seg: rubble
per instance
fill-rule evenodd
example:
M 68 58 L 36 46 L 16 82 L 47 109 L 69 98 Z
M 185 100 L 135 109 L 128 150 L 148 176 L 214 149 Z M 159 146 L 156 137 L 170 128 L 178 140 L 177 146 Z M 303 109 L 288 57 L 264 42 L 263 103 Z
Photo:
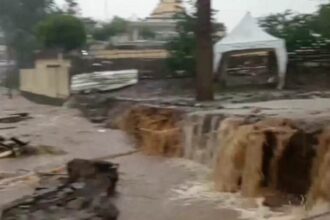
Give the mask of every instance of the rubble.
M 119 215 L 119 211 L 113 203 L 112 199 L 115 194 L 116 185 L 119 177 L 118 170 L 118 165 L 110 162 L 76 159 L 71 161 L 67 165 L 67 170 L 68 176 L 65 178 L 56 176 L 54 177 L 45 177 L 41 178 L 41 186 L 36 189 L 33 195 L 16 201 L 5 207 L 2 213 L 2 218 L 0 212 L 0 220 L 23 219 L 32 220 L 65 219 L 84 220 L 82 219 L 101 220 L 116 220 Z
M 123 70 L 121 71 L 109 71 L 89 73 L 85 74 L 81 74 L 73 76 L 72 80 L 71 91 L 74 93 L 89 93 L 94 91 L 101 92 L 109 91 L 118 89 L 133 85 L 138 83 L 138 70 Z
M 17 128 L 18 127 L 12 126 L 8 126 L 10 127 L 0 127 L 0 130 L 9 130 Z
M 288 118 L 281 116 L 268 116 L 264 114 L 253 114 L 241 116 L 226 115 L 219 113 L 211 112 L 205 116 L 203 112 L 192 115 L 176 108 L 167 108 L 149 105 L 136 105 L 123 115 L 119 127 L 128 134 L 133 137 L 141 151 L 148 155 L 175 157 L 185 157 L 209 166 L 214 172 L 215 189 L 220 192 L 231 193 L 239 193 L 245 197 L 264 197 L 264 205 L 279 207 L 283 205 L 305 205 L 311 207 L 320 202 L 330 204 L 330 193 L 329 189 L 330 177 L 327 173 L 329 169 L 330 159 L 329 143 L 330 131 L 327 127 L 327 123 L 323 118 L 308 120 L 304 118 Z
M 65 152 L 61 150 L 51 146 L 42 145 L 38 146 L 33 146 L 28 142 L 23 141 L 18 138 L 15 137 L 7 138 L 0 136 L 0 160 L 1 158 L 14 157 L 19 157 L 25 155 L 45 154 L 49 154 L 60 155 L 65 154 Z
M 0 123 L 16 123 L 22 121 L 27 120 L 31 118 L 29 115 L 29 113 L 13 113 L 15 114 L 11 114 L 6 116 L 0 117 Z

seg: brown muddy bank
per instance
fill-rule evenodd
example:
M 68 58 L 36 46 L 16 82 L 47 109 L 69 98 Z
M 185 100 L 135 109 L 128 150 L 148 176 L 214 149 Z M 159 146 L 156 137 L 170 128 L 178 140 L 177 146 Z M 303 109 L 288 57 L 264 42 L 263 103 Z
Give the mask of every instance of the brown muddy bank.
M 172 157 L 184 157 L 206 165 L 212 168 L 214 172 L 214 182 L 217 190 L 223 192 L 240 193 L 247 197 L 265 197 L 264 205 L 277 206 L 291 204 L 312 206 L 318 202 L 330 202 L 330 175 L 327 171 L 330 167 L 330 131 L 327 127 L 327 122 L 317 122 L 300 119 L 291 119 L 278 116 L 257 115 L 237 116 L 219 113 L 201 114 L 189 113 L 177 108 L 158 108 L 154 106 L 137 106 L 127 111 L 120 121 L 120 127 L 135 139 L 137 145 L 145 154 Z

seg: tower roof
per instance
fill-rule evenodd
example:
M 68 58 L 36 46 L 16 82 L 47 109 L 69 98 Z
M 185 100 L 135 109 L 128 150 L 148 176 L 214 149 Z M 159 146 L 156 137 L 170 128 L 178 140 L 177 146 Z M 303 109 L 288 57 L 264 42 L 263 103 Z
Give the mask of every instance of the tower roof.
M 157 6 L 152 13 L 149 18 L 150 19 L 172 19 L 174 15 L 180 12 L 184 12 L 185 10 L 182 4 L 182 0 L 160 0 L 160 1 Z

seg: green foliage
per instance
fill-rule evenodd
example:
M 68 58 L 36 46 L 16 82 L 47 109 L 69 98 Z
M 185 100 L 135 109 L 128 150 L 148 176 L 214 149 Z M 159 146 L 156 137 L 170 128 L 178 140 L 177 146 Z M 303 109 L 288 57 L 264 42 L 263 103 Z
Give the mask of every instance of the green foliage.
M 167 62 L 169 69 L 174 72 L 183 71 L 187 74 L 195 75 L 196 65 L 196 49 L 197 42 L 195 34 L 195 30 L 197 22 L 197 10 L 194 3 L 192 4 L 194 9 L 192 14 L 184 13 L 179 13 L 173 18 L 177 20 L 177 31 L 178 35 L 170 40 L 167 44 L 166 47 L 170 54 L 170 56 Z M 220 23 L 216 23 L 213 18 L 213 31 L 214 35 L 213 40 L 215 43 L 220 38 L 214 34 L 217 32 L 225 30 L 225 26 Z M 215 13 L 213 10 L 213 16 Z
M 96 28 L 96 29 L 93 34 L 93 38 L 96 40 L 105 41 L 109 40 L 110 37 L 118 35 L 123 33 L 127 31 L 128 21 L 122 18 L 115 16 L 110 23 L 104 23 L 100 28 Z
M 78 14 L 79 10 L 78 3 L 77 4 L 76 0 L 65 0 L 67 7 L 66 13 L 70 15 L 74 15 Z
M 330 38 L 330 4 L 325 4 L 320 6 L 318 13 L 315 20 L 315 24 L 314 28 L 325 37 Z
M 196 22 L 196 18 L 194 15 L 190 15 L 185 13 L 179 13 L 174 18 L 178 20 L 177 27 L 177 31 L 178 35 L 172 39 L 167 43 L 166 47 L 170 54 L 170 56 L 167 62 L 169 67 L 173 72 L 182 71 L 194 75 L 196 68 L 196 38 L 194 34 L 194 30 Z
M 325 5 L 321 5 L 320 9 L 317 13 L 313 14 L 295 14 L 291 11 L 287 11 L 283 13 L 273 14 L 261 19 L 260 22 L 261 26 L 265 28 L 266 31 L 273 35 L 286 40 L 287 48 L 290 52 L 300 49 L 304 48 L 315 49 L 330 49 L 328 39 L 326 39 L 330 37 L 330 7 Z
M 93 34 L 96 28 L 97 22 L 94 20 L 90 18 L 81 18 L 80 20 L 82 21 L 85 27 L 85 29 L 88 35 L 89 33 L 90 35 Z
M 75 49 L 81 48 L 86 42 L 86 33 L 84 25 L 79 19 L 69 15 L 55 15 L 57 16 L 52 16 L 47 19 L 39 24 L 38 29 L 38 36 L 41 41 L 46 48 L 55 48 L 64 49 L 65 51 L 69 51 Z
M 11 58 L 16 59 L 19 66 L 29 66 L 33 61 L 33 54 L 34 50 L 38 48 L 38 42 L 35 33 L 35 28 L 39 21 L 47 17 L 51 13 L 53 13 L 55 6 L 54 8 L 53 0 L 0 0 L 0 26 L 4 33 L 4 40 L 6 44 L 11 52 Z

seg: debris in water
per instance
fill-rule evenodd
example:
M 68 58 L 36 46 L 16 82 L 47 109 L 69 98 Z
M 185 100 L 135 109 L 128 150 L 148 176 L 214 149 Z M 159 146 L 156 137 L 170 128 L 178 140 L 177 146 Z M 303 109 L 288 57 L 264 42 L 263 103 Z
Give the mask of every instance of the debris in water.
M 265 204 L 272 206 L 280 206 L 288 204 L 295 204 L 299 205 L 306 202 L 305 198 L 310 190 L 309 199 L 314 205 L 316 198 L 330 201 L 330 196 L 328 187 L 321 188 L 330 184 L 330 180 L 326 174 L 325 170 L 329 168 L 330 164 L 327 159 L 328 147 L 328 142 L 324 140 L 324 144 L 318 144 L 318 132 L 310 133 L 299 128 L 296 122 L 287 119 L 275 118 L 266 119 L 253 123 L 242 120 L 229 118 L 224 120 L 221 125 L 219 133 L 221 142 L 219 148 L 219 152 L 214 174 L 215 178 L 216 190 L 223 192 L 241 192 L 243 196 L 252 197 L 262 196 L 266 198 Z M 317 186 L 318 182 L 316 175 L 322 173 L 319 179 L 321 185 Z M 330 137 L 330 133 L 323 135 L 325 137 Z M 321 156 L 315 156 L 318 151 Z M 313 165 L 313 160 L 318 162 Z
M 0 135 L 0 158 L 15 157 L 17 157 L 25 155 L 46 154 L 61 155 L 65 154 L 65 152 L 61 150 L 51 146 L 42 145 L 38 146 L 33 146 L 28 142 L 23 141 L 18 138 L 14 137 L 9 138 L 1 137 Z
M 11 114 L 7 116 L 1 117 L 0 118 L 0 123 L 15 123 L 26 120 L 31 119 L 31 116 L 30 118 L 29 113 L 13 113 L 15 114 Z
M 0 218 L 2 220 L 18 219 L 37 220 L 60 219 L 75 219 L 79 220 L 88 219 L 115 220 L 119 217 L 119 211 L 115 205 L 111 201 L 118 179 L 118 165 L 109 162 L 101 161 L 94 161 L 75 159 L 67 164 L 68 178 L 53 176 L 42 177 L 41 181 L 41 185 L 37 187 L 33 195 L 14 202 L 5 207 Z
M 17 128 L 18 127 L 12 126 L 8 126 L 10 127 L 0 127 L 0 130 L 9 130 Z
M 189 181 L 172 189 L 171 194 L 171 201 L 177 201 L 179 205 L 188 206 L 192 204 L 192 203 L 207 202 L 219 209 L 228 209 L 237 211 L 240 215 L 240 219 L 255 220 L 302 220 L 304 216 L 309 216 L 303 206 L 296 207 L 294 206 L 287 206 L 282 208 L 281 210 L 275 211 L 268 207 L 263 205 L 264 198 L 244 198 L 241 194 L 237 193 L 225 193 L 216 191 L 214 185 L 211 181 L 202 180 L 200 181 Z

